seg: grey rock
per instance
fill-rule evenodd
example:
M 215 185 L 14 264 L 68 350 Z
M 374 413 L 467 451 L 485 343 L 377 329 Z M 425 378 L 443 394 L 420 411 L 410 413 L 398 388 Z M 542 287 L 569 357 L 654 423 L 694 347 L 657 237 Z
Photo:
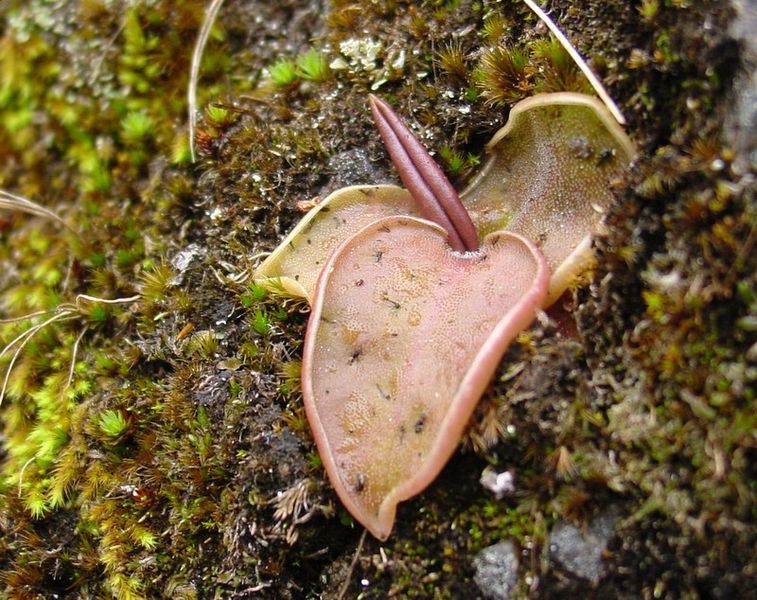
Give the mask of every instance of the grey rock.
M 190 244 L 184 249 L 178 252 L 171 260 L 172 267 L 181 275 L 185 272 L 193 261 L 202 257 L 203 251 L 199 245 L 193 243 Z
M 325 191 L 329 192 L 341 187 L 352 185 L 367 185 L 390 181 L 391 177 L 386 171 L 371 160 L 367 150 L 360 148 L 355 148 L 333 155 L 328 162 L 328 171 L 333 174 Z
M 587 580 L 596 585 L 606 573 L 606 565 L 602 556 L 613 534 L 617 516 L 613 511 L 607 511 L 597 516 L 591 521 L 586 529 L 582 530 L 567 521 L 559 521 L 553 526 L 549 539 L 549 545 L 551 556 L 566 570 L 573 575 Z
M 504 541 L 481 550 L 474 559 L 475 572 L 474 580 L 485 600 L 504 600 L 508 599 L 517 582 L 517 574 L 519 563 L 517 550 L 514 544 L 508 541 Z
M 736 79 L 733 90 L 735 109 L 730 111 L 726 120 L 726 134 L 739 153 L 734 165 L 744 172 L 757 165 L 757 37 L 753 34 L 757 26 L 757 2 L 753 0 L 732 0 L 731 4 L 734 9 L 735 17 L 729 29 L 729 34 L 741 44 L 742 70 Z

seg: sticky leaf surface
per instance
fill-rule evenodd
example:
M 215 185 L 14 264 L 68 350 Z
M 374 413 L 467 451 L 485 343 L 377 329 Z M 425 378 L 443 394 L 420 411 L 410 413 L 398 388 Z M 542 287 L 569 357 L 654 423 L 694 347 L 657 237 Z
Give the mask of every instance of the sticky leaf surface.
M 417 215 L 415 205 L 408 191 L 393 185 L 378 185 L 374 186 L 350 186 L 335 191 L 307 213 L 293 230 L 255 272 L 255 278 L 263 283 L 268 279 L 275 279 L 290 293 L 311 300 L 317 278 L 329 256 L 336 247 L 365 226 L 383 217 L 399 214 Z
M 303 391 L 307 413 L 320 453 L 334 487 L 350 512 L 378 538 L 385 539 L 391 530 L 397 503 L 420 492 L 434 479 L 457 446 L 463 428 L 510 341 L 531 322 L 546 293 L 548 274 L 544 259 L 534 245 L 519 236 L 500 231 L 487 237 L 478 253 L 453 253 L 441 228 L 425 220 L 397 216 L 372 223 L 342 245 L 329 259 L 317 286 L 303 354 Z
M 633 145 L 603 105 L 593 97 L 573 93 L 540 94 L 519 103 L 512 108 L 507 125 L 499 130 L 487 147 L 491 156 L 481 171 L 461 195 L 481 238 L 489 233 L 503 229 L 519 233 L 538 244 L 547 259 L 552 275 L 548 304 L 559 296 L 576 273 L 583 269 L 591 258 L 590 235 L 597 232 L 603 215 L 613 199 L 613 182 L 622 178 L 634 154 Z

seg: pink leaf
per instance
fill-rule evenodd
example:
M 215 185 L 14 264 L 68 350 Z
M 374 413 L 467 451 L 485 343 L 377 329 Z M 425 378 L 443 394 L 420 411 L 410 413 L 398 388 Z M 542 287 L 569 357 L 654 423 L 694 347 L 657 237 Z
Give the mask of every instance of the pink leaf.
M 454 451 L 468 419 L 510 342 L 532 321 L 547 292 L 549 276 L 546 261 L 534 244 L 517 234 L 498 232 L 488 235 L 478 252 L 460 253 L 450 249 L 445 232 L 434 223 L 400 215 L 373 222 L 341 245 L 330 257 L 317 283 L 303 354 L 303 391 L 306 410 L 320 453 L 333 486 L 352 515 L 381 540 L 391 532 L 397 504 L 423 490 L 434 479 Z

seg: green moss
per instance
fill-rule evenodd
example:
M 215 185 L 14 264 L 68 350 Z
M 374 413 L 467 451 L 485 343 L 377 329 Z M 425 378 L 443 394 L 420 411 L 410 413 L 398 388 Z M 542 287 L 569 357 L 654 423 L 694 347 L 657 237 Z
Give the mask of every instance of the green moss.
M 118 438 L 125 432 L 128 427 L 128 422 L 123 413 L 120 411 L 108 409 L 99 416 L 98 425 L 101 431 L 107 436 L 111 438 Z
M 326 80 L 330 74 L 330 68 L 326 56 L 314 48 L 311 49 L 297 57 L 296 66 L 299 76 L 308 81 L 321 82 Z
M 269 74 L 274 85 L 284 88 L 289 87 L 297 81 L 298 77 L 297 65 L 291 59 L 282 59 L 270 66 L 269 70 Z
M 446 164 L 447 170 L 450 175 L 454 177 L 459 177 L 469 172 L 481 163 L 479 157 L 472 154 L 463 155 L 461 152 L 446 146 L 440 149 L 440 156 Z

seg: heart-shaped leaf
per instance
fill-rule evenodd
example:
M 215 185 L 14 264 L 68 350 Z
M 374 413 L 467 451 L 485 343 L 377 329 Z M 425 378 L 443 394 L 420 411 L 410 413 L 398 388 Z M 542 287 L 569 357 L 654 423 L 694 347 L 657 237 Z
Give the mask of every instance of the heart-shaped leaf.
M 455 449 L 466 422 L 511 340 L 530 323 L 546 294 L 549 277 L 545 259 L 535 245 L 517 234 L 497 232 L 487 236 L 478 252 L 459 253 L 450 249 L 445 231 L 429 221 L 399 216 L 378 219 L 347 240 L 328 260 L 318 281 L 303 351 L 303 392 L 306 410 L 320 454 L 335 490 L 351 513 L 375 536 L 384 540 L 391 531 L 397 503 L 420 492 L 433 480 Z

